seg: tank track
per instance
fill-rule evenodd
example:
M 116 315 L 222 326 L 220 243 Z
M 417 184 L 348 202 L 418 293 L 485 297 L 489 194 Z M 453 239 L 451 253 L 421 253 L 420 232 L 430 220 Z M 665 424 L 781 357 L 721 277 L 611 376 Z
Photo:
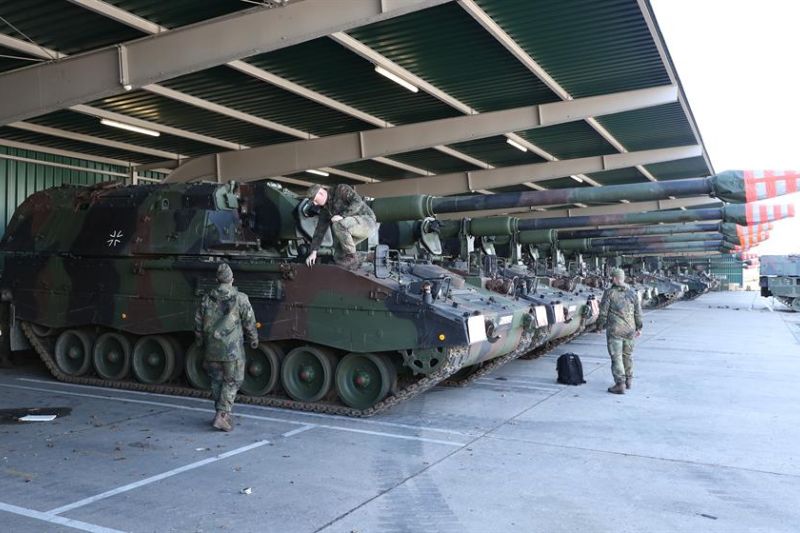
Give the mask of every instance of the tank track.
M 559 346 L 573 340 L 583 334 L 587 331 L 586 318 L 582 316 L 580 318 L 580 325 L 577 331 L 571 335 L 548 342 L 527 353 L 520 357 L 522 360 L 533 360 L 538 358 Z
M 442 381 L 441 385 L 449 387 L 464 387 L 510 362 L 522 356 L 529 351 L 532 346 L 545 335 L 538 333 L 524 333 L 521 339 L 517 349 L 503 356 L 494 359 L 482 366 L 474 372 L 461 379 L 454 379 L 448 378 Z
M 450 350 L 444 363 L 436 371 L 414 382 L 367 409 L 357 409 L 338 404 L 326 402 L 303 402 L 278 397 L 237 395 L 236 403 L 256 405 L 359 418 L 368 417 L 381 413 L 434 387 L 458 371 L 467 352 L 467 347 L 459 347 Z M 180 385 L 154 385 L 136 382 L 108 380 L 96 377 L 77 377 L 66 374 L 59 369 L 53 356 L 53 342 L 36 336 L 28 322 L 21 322 L 22 330 L 36 352 L 52 374 L 57 380 L 68 383 L 108 388 L 196 398 L 211 398 L 211 392 Z
M 584 327 L 578 331 L 568 336 L 551 341 L 525 354 L 520 358 L 524 360 L 532 360 L 537 359 L 561 345 L 570 342 L 587 331 Z

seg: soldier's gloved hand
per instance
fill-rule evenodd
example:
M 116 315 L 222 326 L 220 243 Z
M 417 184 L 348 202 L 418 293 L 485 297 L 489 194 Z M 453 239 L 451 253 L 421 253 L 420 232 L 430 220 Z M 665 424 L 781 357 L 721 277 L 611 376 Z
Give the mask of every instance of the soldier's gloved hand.
M 317 256 L 317 252 L 316 251 L 312 251 L 307 257 L 305 261 L 307 266 L 311 267 L 315 264 Z
M 250 346 L 252 349 L 256 349 L 259 347 L 259 343 L 256 339 L 255 341 L 251 341 Z
M 339 221 L 343 219 L 343 217 L 339 215 L 335 215 L 331 217 L 331 222 L 334 223 Z
M 641 330 L 636 330 L 635 335 L 636 338 L 640 337 L 641 333 Z

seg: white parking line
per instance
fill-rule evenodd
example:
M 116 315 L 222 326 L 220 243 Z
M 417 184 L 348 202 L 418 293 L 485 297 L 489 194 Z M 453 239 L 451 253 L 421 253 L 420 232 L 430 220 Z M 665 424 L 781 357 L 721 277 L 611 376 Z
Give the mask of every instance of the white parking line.
M 465 443 L 427 438 L 423 437 L 382 432 L 338 426 L 325 425 L 317 425 L 317 427 L 340 431 L 356 433 L 370 435 L 386 437 L 404 440 L 408 440 L 438 444 L 457 447 L 462 447 L 466 445 Z
M 479 433 L 426 426 L 407 424 L 378 420 L 372 420 L 360 418 L 354 418 L 338 415 L 324 414 L 302 411 L 289 411 L 276 407 L 242 404 L 243 408 L 262 410 L 278 413 L 290 413 L 294 416 L 311 417 L 329 420 L 340 420 L 367 425 L 373 425 L 420 431 L 428 431 L 470 437 L 475 437 Z M 109 390 L 101 387 L 66 383 L 50 380 L 30 378 L 15 378 L 19 381 L 37 383 L 72 388 L 78 388 L 94 390 Z M 208 402 L 208 399 L 183 396 L 178 396 L 121 389 L 114 389 L 115 391 L 128 394 L 184 400 L 199 402 Z M 285 420 L 288 423 L 299 424 L 302 422 Z
M 318 427 L 317 425 L 309 424 L 304 426 L 287 432 L 282 434 L 282 437 L 287 438 L 291 437 L 309 430 Z
M 58 525 L 72 528 L 93 533 L 124 533 L 119 530 L 104 527 L 76 520 L 54 515 L 1 502 L 0 503 L 0 511 L 6 512 Z
M 432 439 L 411 435 L 364 430 L 350 427 L 326 424 L 311 424 L 279 418 L 267 417 L 245 413 L 237 413 L 236 417 L 257 420 L 284 423 L 292 425 L 308 426 L 309 428 L 318 427 L 339 431 L 366 434 L 404 440 L 410 440 L 459 447 L 463 447 L 464 443 L 452 441 Z M 178 404 L 104 395 L 55 390 L 48 388 L 23 386 L 0 383 L 0 387 L 45 392 L 57 395 L 65 395 L 98 399 L 171 408 L 199 412 L 214 413 L 214 410 L 205 408 L 187 406 Z
M 487 377 L 478 379 L 476 382 L 490 384 L 498 384 L 519 385 L 528 387 L 546 389 L 552 391 L 560 390 L 562 387 L 554 382 L 542 383 L 537 384 L 536 380 L 530 380 L 507 378 L 500 376 L 502 379 Z
M 180 467 L 173 469 L 163 473 L 128 484 L 51 510 L 46 513 L 48 515 L 57 515 L 95 502 L 104 499 L 174 476 L 181 473 L 237 455 L 260 447 L 270 443 L 266 439 L 233 450 Z

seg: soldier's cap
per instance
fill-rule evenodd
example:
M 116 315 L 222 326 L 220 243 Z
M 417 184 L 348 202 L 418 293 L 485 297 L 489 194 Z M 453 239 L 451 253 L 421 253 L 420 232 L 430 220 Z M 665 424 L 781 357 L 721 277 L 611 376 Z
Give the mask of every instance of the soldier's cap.
M 624 280 L 625 278 L 625 273 L 623 269 L 619 268 L 614 268 L 611 273 L 612 274 L 612 278 L 616 278 Z
M 232 283 L 233 279 L 233 273 L 231 269 L 227 263 L 223 263 L 218 266 L 216 277 L 218 282 L 223 283 Z
M 323 185 L 318 184 L 314 184 L 309 187 L 307 191 L 306 196 L 308 199 L 312 200 L 315 198 L 319 191 L 325 188 Z

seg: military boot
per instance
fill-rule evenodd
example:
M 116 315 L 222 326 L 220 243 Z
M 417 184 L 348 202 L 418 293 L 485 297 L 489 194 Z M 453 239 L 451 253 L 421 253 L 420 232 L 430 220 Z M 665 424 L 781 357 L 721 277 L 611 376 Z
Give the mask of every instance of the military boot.
M 625 386 L 624 382 L 620 381 L 613 386 L 607 389 L 609 393 L 618 394 L 625 394 Z
M 222 431 L 228 432 L 233 429 L 233 425 L 229 413 L 225 412 L 218 412 L 213 424 L 213 427 Z
M 220 429 L 221 419 L 222 421 L 223 412 L 221 411 L 217 411 L 213 420 L 211 424 L 213 428 Z
M 632 377 L 626 377 L 625 381 L 625 385 L 626 389 L 631 389 L 632 387 Z
M 228 432 L 232 431 L 234 428 L 234 422 L 231 413 L 227 412 L 223 414 L 223 420 L 225 425 L 222 429 L 223 431 Z

